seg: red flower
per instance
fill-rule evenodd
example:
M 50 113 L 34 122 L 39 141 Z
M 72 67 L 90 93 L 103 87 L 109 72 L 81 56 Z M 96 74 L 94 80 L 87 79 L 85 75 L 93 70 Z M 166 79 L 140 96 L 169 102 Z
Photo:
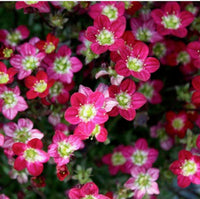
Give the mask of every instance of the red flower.
M 68 169 L 66 165 L 58 166 L 57 164 L 56 169 L 56 171 L 58 179 L 61 181 L 62 181 L 70 174 Z
M 31 184 L 35 187 L 39 188 L 44 187 L 46 186 L 45 179 L 45 177 L 43 176 L 33 176 L 35 177 L 31 177 Z

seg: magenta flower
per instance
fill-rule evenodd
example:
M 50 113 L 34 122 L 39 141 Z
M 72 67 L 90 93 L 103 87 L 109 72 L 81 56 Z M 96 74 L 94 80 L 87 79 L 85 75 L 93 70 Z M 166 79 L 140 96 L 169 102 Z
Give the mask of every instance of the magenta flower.
M 99 191 L 98 187 L 93 182 L 89 182 L 85 184 L 80 188 L 74 188 L 70 189 L 69 194 L 69 199 L 111 199 L 109 198 L 108 197 L 98 193 Z
M 65 164 L 69 163 L 70 159 L 74 152 L 75 151 L 83 147 L 83 143 L 79 137 L 75 135 L 71 135 L 67 136 L 62 132 L 60 131 L 56 131 L 54 136 L 53 137 L 53 143 L 49 145 L 48 149 L 48 153 L 52 158 L 53 156 L 54 160 L 58 166 L 61 166 Z
M 18 86 L 17 86 L 14 88 L 9 88 L 5 86 L 0 86 L 0 110 L 5 117 L 10 120 L 14 119 L 18 112 L 21 111 L 25 111 L 28 107 L 28 106 L 26 102 L 23 97 L 20 96 L 20 90 Z
M 0 146 L 1 148 L 4 144 L 4 135 L 0 133 Z
M 148 148 L 148 144 L 146 140 L 142 138 L 139 138 L 135 143 L 134 147 L 130 146 L 129 148 L 130 149 L 126 151 L 124 155 L 125 155 L 126 159 L 127 159 L 126 166 L 129 171 L 130 172 L 132 168 L 137 167 L 148 168 L 152 167 L 152 165 L 156 160 L 158 156 L 158 152 L 156 149 L 152 148 Z
M 13 122 L 10 122 L 6 124 L 4 124 L 3 129 L 5 133 L 6 137 L 5 138 L 4 148 L 11 148 L 14 143 L 17 142 L 26 143 L 32 139 L 36 138 L 38 139 L 42 139 L 44 135 L 37 129 L 33 129 L 33 123 L 30 119 L 26 118 L 20 118 L 17 124 Z
M 76 127 L 79 128 L 79 125 L 85 125 L 86 131 L 89 135 L 93 131 L 97 124 L 101 124 L 105 123 L 108 119 L 108 115 L 107 115 L 105 110 L 103 107 L 105 99 L 103 94 L 97 91 L 92 93 L 88 96 L 78 92 L 72 95 L 70 100 L 72 107 L 70 107 L 66 110 L 65 115 L 65 120 L 72 124 L 80 124 Z
M 71 55 L 71 49 L 67 47 L 69 46 L 64 45 L 60 47 L 57 53 L 52 53 L 46 56 L 44 60 L 45 64 L 47 64 L 47 73 L 50 79 L 59 80 L 62 82 L 70 84 L 72 82 L 73 74 L 81 70 L 82 66 L 82 64 L 80 60 L 78 58 L 74 57 L 70 57 Z
M 136 112 L 135 110 L 140 108 L 141 107 L 146 103 L 146 99 L 143 94 L 139 93 L 140 92 L 135 92 L 136 90 L 136 86 L 133 80 L 129 79 L 126 79 L 122 81 L 122 82 L 119 86 L 113 85 L 112 84 L 109 88 L 109 91 L 110 97 L 115 99 L 118 103 L 109 113 L 110 116 L 115 116 L 119 114 L 124 118 L 127 120 L 131 121 L 132 120 L 135 118 Z
M 124 186 L 128 189 L 133 190 L 134 192 L 134 199 L 142 199 L 145 194 L 149 195 L 158 194 L 159 194 L 159 190 L 158 185 L 155 181 L 158 179 L 159 175 L 159 169 L 154 168 L 150 168 L 147 170 L 144 168 L 142 167 L 138 168 L 139 167 L 131 169 L 131 173 L 132 177 L 128 179 Z
M 162 35 L 169 35 L 171 34 L 178 37 L 182 38 L 186 36 L 187 35 L 187 31 L 186 26 L 187 26 L 193 22 L 194 18 L 193 14 L 187 11 L 183 11 L 181 12 L 179 4 L 176 2 L 167 2 L 164 7 L 164 9 L 156 9 L 152 11 L 151 15 L 157 25 L 157 31 Z
M 200 184 L 200 157 L 196 155 L 193 155 L 191 152 L 184 150 L 179 151 L 178 160 L 174 161 L 170 166 L 170 170 L 176 175 L 177 175 L 177 179 L 178 185 L 182 188 L 184 188 L 190 185 L 190 183 L 199 184 Z
M 18 54 L 13 56 L 10 60 L 10 64 L 14 67 L 18 69 L 18 79 L 23 79 L 31 74 L 33 70 L 39 67 L 42 60 L 45 56 L 45 53 L 43 52 L 38 53 L 37 48 L 32 45 L 28 43 L 25 43 L 18 48 L 19 53 L 20 51 L 20 55 Z
M 108 50 L 112 51 L 116 51 L 119 49 L 124 45 L 124 41 L 119 38 L 123 35 L 126 25 L 126 21 L 124 17 L 123 16 L 118 18 L 117 20 L 112 23 L 110 21 L 105 15 L 101 15 L 94 20 L 94 26 L 89 26 L 86 31 L 86 38 L 93 43 L 91 45 L 91 50 L 96 54 L 100 54 L 105 52 Z
M 134 77 L 139 79 L 140 80 L 145 81 L 149 80 L 150 76 L 150 73 L 152 73 L 159 69 L 160 64 L 158 60 L 156 58 L 152 57 L 147 57 L 149 53 L 149 49 L 147 45 L 142 42 L 137 42 L 133 47 L 132 51 L 128 48 L 124 48 L 120 50 L 121 59 L 116 62 L 115 68 L 116 72 L 120 75 L 127 77 L 131 75 Z
M 43 163 L 47 162 L 49 159 L 49 157 L 47 153 L 42 150 L 43 145 L 42 141 L 36 138 L 31 140 L 27 143 L 28 144 L 18 142 L 13 144 L 12 148 L 14 153 L 19 156 L 15 160 L 14 164 L 14 168 L 19 171 L 25 169 L 26 167 L 28 171 L 31 175 L 36 176 L 37 176 L 41 174 L 43 170 Z
M 89 13 L 90 17 L 95 20 L 98 16 L 103 15 L 107 16 L 111 22 L 112 22 L 118 19 L 118 17 L 123 16 L 125 9 L 125 7 L 124 2 L 117 2 L 113 1 L 107 2 L 109 1 L 105 2 L 107 1 L 103 2 L 97 3 L 91 6 L 90 5 Z

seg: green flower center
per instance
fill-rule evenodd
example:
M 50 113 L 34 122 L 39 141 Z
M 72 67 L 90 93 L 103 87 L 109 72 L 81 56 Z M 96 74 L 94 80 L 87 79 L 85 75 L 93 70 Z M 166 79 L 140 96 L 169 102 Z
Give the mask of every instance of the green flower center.
M 71 63 L 68 57 L 59 57 L 61 58 L 56 58 L 54 62 L 54 71 L 55 71 L 59 74 L 63 74 L 68 73 L 71 67 Z
M 32 5 L 38 3 L 38 1 L 26 1 L 24 2 L 28 5 Z
M 9 81 L 9 77 L 8 74 L 4 73 L 5 72 L 0 72 L 0 84 L 4 84 L 8 82 Z
M 13 50 L 8 48 L 6 48 L 3 50 L 3 54 L 5 58 L 10 58 L 13 52 Z
M 129 1 L 124 1 L 125 7 L 126 10 L 130 8 L 131 6 L 132 8 L 131 2 Z
M 108 5 L 104 7 L 102 11 L 102 14 L 105 15 L 112 21 L 116 20 L 118 16 L 118 12 L 117 8 L 112 5 Z
M 132 71 L 139 72 L 141 71 L 143 67 L 143 63 L 140 59 L 132 57 L 129 57 L 127 63 L 127 68 Z
M 179 53 L 177 59 L 178 63 L 186 64 L 190 62 L 190 58 L 189 54 L 185 51 L 183 51 Z
M 148 174 L 140 173 L 137 178 L 135 182 L 139 187 L 139 189 L 146 188 L 150 186 L 151 184 L 150 180 L 150 176 Z
M 165 28 L 170 29 L 178 29 L 180 27 L 181 21 L 180 23 L 180 18 L 179 18 L 175 15 L 166 15 L 168 16 L 163 16 L 162 19 L 162 24 L 163 24 Z
M 62 1 L 61 3 L 62 7 L 63 7 L 69 11 L 70 11 L 76 6 L 78 2 L 74 1 Z
M 27 56 L 27 58 L 26 56 L 24 60 L 23 58 L 22 65 L 23 65 L 25 70 L 33 70 L 39 66 L 39 62 L 37 58 L 33 56 Z
M 86 196 L 81 199 L 95 199 L 97 198 L 91 195 L 86 195 Z
M 44 46 L 45 50 L 45 51 L 47 54 L 52 53 L 55 49 L 55 45 L 51 42 L 49 43 L 48 44 Z
M 178 118 L 177 118 L 173 120 L 172 125 L 176 130 L 181 130 L 183 128 L 184 124 L 182 119 Z
M 58 147 L 58 152 L 60 156 L 64 158 L 68 157 L 74 152 L 73 147 L 70 145 L 71 144 L 64 141 L 63 142 L 59 142 Z
M 122 154 L 121 152 L 115 152 L 112 156 L 111 161 L 112 159 L 112 164 L 115 166 L 123 165 L 126 161 L 126 160 Z
M 118 106 L 123 109 L 128 109 L 130 106 L 131 100 L 131 96 L 129 94 L 125 93 L 121 93 L 117 95 L 116 94 L 116 99 L 118 103 Z
M 19 142 L 26 143 L 26 142 L 30 137 L 31 139 L 31 136 L 29 132 L 26 128 L 23 128 L 19 130 L 14 133 L 15 137 L 14 135 L 14 140 L 15 142 Z
M 193 175 L 195 174 L 197 170 L 197 166 L 195 162 L 191 160 L 185 160 L 185 161 L 182 167 L 182 172 L 184 176 L 188 176 Z
M 150 30 L 149 29 L 140 27 L 137 31 L 136 36 L 137 39 L 142 41 L 146 42 L 150 41 L 152 34 Z
M 13 32 L 8 34 L 7 37 L 8 42 L 13 46 L 16 46 L 19 42 L 21 40 L 21 36 L 20 32 L 16 31 Z
M 143 95 L 144 93 L 144 95 L 147 99 L 151 99 L 153 95 L 153 91 L 154 91 L 153 87 L 147 83 L 144 83 L 139 89 L 139 90 Z
M 1 97 L 3 98 L 5 105 L 6 108 L 10 108 L 14 107 L 17 103 L 17 99 L 15 94 L 11 91 L 5 91 L 2 95 Z
M 138 150 L 134 152 L 132 156 L 132 160 L 135 165 L 140 166 L 141 166 L 146 163 L 147 157 L 147 153 L 143 151 L 139 150 Z
M 99 44 L 102 45 L 112 45 L 114 42 L 114 37 L 113 33 L 107 30 L 104 29 L 101 31 L 100 32 L 97 36 L 98 37 L 96 37 Z
M 160 140 L 163 141 L 168 139 L 167 132 L 166 134 L 165 128 L 159 128 L 161 129 L 157 130 L 157 133 Z
M 156 57 L 160 58 L 164 56 L 166 52 L 166 48 L 164 44 L 162 43 L 158 43 L 160 42 L 156 43 L 153 47 L 153 53 Z
M 55 82 L 54 84 L 50 89 L 50 93 L 52 97 L 54 96 L 58 96 L 61 92 L 63 88 L 63 84 L 60 82 Z
M 37 161 L 38 157 L 39 159 L 38 151 L 37 153 L 36 149 L 32 148 L 27 148 L 24 153 L 25 160 L 29 162 L 33 162 Z
M 40 81 L 35 83 L 34 87 L 34 91 L 35 91 L 39 93 L 43 93 L 47 88 L 47 84 L 44 80 L 40 80 Z
M 82 105 L 79 110 L 79 115 L 80 119 L 84 121 L 85 122 L 87 122 L 94 118 L 96 114 L 96 110 L 94 106 L 95 105 L 89 104 L 84 104 L 86 105 Z

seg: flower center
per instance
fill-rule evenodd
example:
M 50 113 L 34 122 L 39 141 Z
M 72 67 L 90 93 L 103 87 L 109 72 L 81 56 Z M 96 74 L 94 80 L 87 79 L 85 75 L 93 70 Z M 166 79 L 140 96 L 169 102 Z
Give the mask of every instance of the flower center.
M 147 153 L 143 151 L 139 150 L 136 150 L 133 154 L 131 158 L 132 158 L 133 163 L 138 166 L 141 166 L 146 163 L 147 159 Z
M 97 198 L 91 195 L 86 195 L 86 196 L 81 199 L 95 199 Z
M 116 99 L 120 108 L 125 109 L 129 108 L 130 106 L 131 100 L 131 96 L 129 94 L 125 93 L 121 93 L 117 95 L 116 94 Z
M 166 48 L 164 44 L 162 43 L 158 43 L 160 42 L 156 43 L 153 47 L 153 53 L 156 57 L 160 58 L 164 56 L 166 52 Z
M 150 30 L 149 29 L 140 27 L 137 31 L 136 36 L 137 39 L 142 41 L 146 42 L 150 41 L 152 34 Z
M 186 64 L 190 62 L 190 58 L 189 54 L 185 51 L 181 51 L 178 55 L 177 59 L 178 63 Z
M 29 132 L 26 128 L 23 128 L 19 130 L 14 133 L 15 137 L 14 135 L 14 140 L 15 142 L 19 142 L 26 143 L 26 142 L 30 137 L 31 139 L 31 136 Z
M 175 15 L 166 15 L 168 16 L 163 16 L 162 19 L 162 24 L 163 24 L 165 28 L 170 29 L 178 29 L 180 26 L 181 25 L 180 18 L 179 18 Z
M 105 15 L 112 21 L 116 20 L 118 16 L 118 12 L 117 8 L 112 5 L 108 5 L 104 7 L 102 11 L 102 14 Z
M 149 187 L 151 184 L 150 180 L 150 176 L 148 174 L 140 173 L 137 178 L 135 182 L 139 187 L 140 189 Z
M 145 96 L 147 99 L 151 99 L 153 95 L 153 91 L 154 91 L 153 87 L 147 83 L 143 84 L 139 89 L 139 93 L 140 92 L 145 95 Z
M 96 111 L 94 105 L 90 104 L 84 104 L 86 105 L 82 105 L 79 110 L 79 115 L 80 119 L 84 121 L 85 122 L 87 122 L 94 118 L 95 114 L 96 116 Z
M 132 5 L 130 1 L 124 1 L 125 7 L 126 10 L 132 7 Z
M 13 50 L 8 48 L 5 48 L 3 51 L 4 58 L 10 58 L 13 52 Z
M 121 152 L 115 152 L 112 156 L 111 161 L 112 159 L 112 164 L 115 166 L 123 165 L 126 161 L 126 160 L 122 154 Z
M 35 162 L 38 158 L 39 156 L 36 150 L 37 149 L 31 148 L 27 148 L 24 153 L 25 160 L 29 162 Z
M 11 44 L 12 46 L 16 46 L 21 39 L 21 35 L 20 32 L 16 31 L 15 31 L 11 33 L 10 32 L 7 36 L 7 39 L 10 45 Z
M 72 154 L 74 150 L 73 149 L 73 148 L 70 144 L 70 143 L 63 141 L 64 142 L 59 142 L 58 147 L 58 151 L 59 155 L 63 158 L 69 157 L 70 155 L 71 154 Z
M 45 44 L 44 48 L 46 53 L 48 54 L 53 52 L 55 49 L 55 45 L 51 42 L 47 44 Z
M 63 84 L 60 82 L 55 82 L 54 84 L 50 89 L 50 93 L 52 97 L 54 96 L 58 96 L 61 92 L 63 88 Z
M 96 38 L 97 38 L 98 43 L 101 45 L 112 45 L 114 42 L 114 37 L 113 33 L 105 29 L 104 29 L 102 30 L 101 30 L 99 34 L 98 34 Z
M 2 95 L 1 97 L 3 98 L 6 108 L 10 108 L 14 107 L 17 103 L 17 99 L 15 94 L 11 91 L 5 91 Z
M 38 1 L 26 1 L 24 2 L 28 5 L 32 5 L 38 3 Z
M 140 59 L 132 57 L 129 57 L 127 63 L 127 65 L 128 69 L 136 72 L 140 72 L 142 70 L 143 64 L 143 63 Z
M 34 91 L 38 92 L 39 93 L 43 93 L 47 88 L 47 83 L 43 80 L 38 81 L 40 82 L 37 81 L 34 85 Z
M 181 130 L 183 128 L 184 124 L 183 120 L 181 118 L 177 118 L 173 120 L 172 125 L 176 130 Z
M 33 56 L 29 56 L 25 57 L 22 61 L 22 65 L 23 65 L 25 70 L 33 70 L 39 66 L 39 62 L 37 58 Z
M 8 74 L 4 73 L 5 72 L 0 72 L 0 84 L 4 84 L 8 82 L 9 81 L 9 77 Z
M 54 70 L 59 74 L 63 74 L 68 73 L 71 67 L 71 63 L 68 57 L 59 57 L 61 58 L 56 58 L 54 62 Z
M 197 166 L 195 162 L 191 160 L 185 160 L 184 165 L 183 163 L 182 170 L 183 176 L 187 176 L 194 175 L 195 174 L 197 170 Z
M 66 8 L 68 11 L 71 11 L 73 8 L 74 7 L 79 3 L 75 1 L 64 1 L 61 3 L 62 7 Z

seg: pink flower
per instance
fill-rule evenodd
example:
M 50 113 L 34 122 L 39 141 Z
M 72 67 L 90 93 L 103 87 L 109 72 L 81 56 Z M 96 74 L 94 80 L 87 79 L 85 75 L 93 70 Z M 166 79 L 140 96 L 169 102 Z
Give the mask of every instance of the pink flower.
M 81 61 L 77 58 L 75 57 L 71 57 L 71 49 L 67 47 L 69 46 L 64 45 L 60 47 L 57 53 L 52 53 L 47 55 L 44 60 L 45 64 L 47 64 L 47 73 L 50 79 L 59 80 L 62 82 L 70 84 L 72 82 L 73 74 L 81 70 L 82 66 L 82 65 Z
M 127 160 L 124 154 L 126 153 L 126 152 L 129 148 L 129 146 L 125 146 L 121 145 L 117 147 L 116 147 L 112 153 L 107 154 L 101 158 L 103 163 L 108 165 L 109 167 L 109 171 L 111 175 L 115 175 L 120 171 L 124 173 L 128 173 L 128 171 L 125 166 L 125 164 Z
M 43 98 L 47 96 L 49 94 L 49 90 L 51 86 L 52 87 L 54 83 L 54 80 L 52 79 L 49 80 L 47 75 L 44 71 L 40 71 L 36 74 L 36 78 L 35 76 L 28 76 L 25 80 L 25 86 L 30 89 L 26 94 L 28 100 L 29 99 L 33 99 L 37 97 Z
M 123 2 L 119 2 L 111 1 L 109 2 L 107 1 L 103 2 L 97 3 L 91 6 L 90 6 L 88 14 L 89 14 L 91 18 L 95 20 L 98 16 L 103 15 L 107 16 L 111 22 L 112 22 L 118 19 L 118 17 L 123 16 L 124 12 L 124 4 Z
M 10 122 L 6 124 L 4 124 L 3 129 L 5 133 L 6 137 L 5 138 L 4 148 L 11 148 L 12 146 L 15 142 L 19 142 L 26 143 L 32 139 L 36 138 L 38 139 L 42 139 L 44 135 L 37 129 L 33 129 L 33 122 L 27 118 L 20 118 L 17 124 L 13 122 Z
M 4 135 L 0 133 L 0 146 L 1 148 L 4 144 Z
M 63 132 L 59 131 L 56 131 L 54 136 L 53 137 L 53 143 L 49 145 L 48 150 L 48 155 L 49 153 L 50 157 L 53 157 L 55 161 L 58 166 L 61 166 L 65 164 L 69 163 L 70 159 L 74 152 L 75 151 L 83 147 L 83 143 L 78 136 L 74 135 L 72 135 L 66 136 Z
M 91 47 L 91 49 L 94 53 L 99 54 L 106 52 L 108 50 L 112 51 L 116 51 L 123 46 L 124 42 L 120 37 L 123 35 L 126 25 L 126 21 L 124 17 L 122 16 L 112 23 L 110 21 L 105 15 L 101 15 L 94 20 L 94 26 L 89 26 L 86 31 L 86 38 L 90 41 L 92 42 Z
M 69 199 L 91 199 L 89 198 L 94 199 L 109 199 L 108 197 L 100 194 L 98 194 L 99 190 L 97 186 L 93 182 L 89 182 L 85 184 L 80 188 L 74 188 L 70 189 L 69 194 Z
M 154 104 L 158 104 L 162 102 L 162 97 L 159 92 L 160 92 L 160 91 L 163 87 L 163 82 L 160 80 L 150 80 L 146 82 L 140 82 L 139 86 L 138 91 L 142 93 L 150 103 Z
M 110 116 L 115 116 L 119 114 L 124 118 L 127 120 L 131 121 L 132 120 L 135 118 L 136 112 L 135 110 L 140 108 L 141 107 L 146 103 L 146 99 L 143 94 L 139 93 L 140 92 L 135 92 L 136 90 L 136 86 L 133 80 L 129 79 L 126 79 L 122 81 L 122 83 L 118 86 L 112 85 L 109 87 L 109 91 L 110 97 L 115 99 L 118 103 L 109 113 Z
M 20 52 L 20 56 L 19 54 L 13 56 L 10 60 L 10 64 L 14 67 L 18 69 L 18 79 L 23 79 L 31 74 L 33 70 L 39 67 L 42 60 L 45 56 L 45 54 L 44 52 L 38 53 L 37 48 L 32 45 L 28 43 L 24 43 L 26 44 L 21 45 L 19 49 L 17 50 Z
M 191 152 L 184 150 L 179 151 L 178 160 L 174 161 L 170 166 L 170 170 L 177 176 L 178 185 L 182 188 L 184 188 L 190 185 L 190 183 L 199 184 L 200 184 L 200 157 L 196 155 L 193 155 Z
M 97 91 L 93 92 L 88 96 L 78 92 L 72 95 L 70 100 L 72 107 L 70 107 L 66 110 L 65 115 L 65 120 L 72 124 L 80 124 L 76 127 L 78 128 L 82 125 L 85 125 L 86 130 L 87 134 L 91 134 L 97 124 L 101 124 L 105 123 L 108 119 L 108 115 L 107 115 L 105 110 L 103 107 L 105 99 L 102 93 Z
M 147 171 L 145 168 L 139 167 L 141 168 L 133 168 L 131 171 L 131 173 L 132 177 L 128 179 L 124 186 L 128 189 L 133 190 L 134 192 L 134 199 L 142 199 L 145 194 L 149 195 L 158 194 L 159 194 L 159 190 L 158 185 L 155 181 L 158 179 L 159 175 L 159 169 L 153 168 L 149 168 Z
M 125 167 L 126 165 L 126 167 L 129 171 L 130 172 L 132 168 L 137 167 L 145 168 L 149 168 L 153 166 L 152 165 L 156 160 L 158 156 L 158 152 L 156 149 L 152 148 L 148 148 L 148 144 L 146 140 L 142 138 L 139 138 L 135 143 L 134 147 L 130 146 L 129 145 L 129 150 L 126 151 L 125 154 L 124 154 L 127 160 Z
M 24 40 L 24 39 L 28 38 L 30 32 L 29 31 L 26 26 L 22 25 L 19 26 L 11 32 L 9 32 L 6 30 L 0 30 L 0 43 L 1 41 L 4 45 L 8 46 L 7 45 L 9 46 L 16 47 L 20 41 Z
M 16 2 L 15 7 L 18 10 L 24 8 L 24 13 L 26 14 L 31 12 L 38 11 L 41 13 L 48 13 L 50 12 L 50 8 L 48 4 L 48 2 L 42 1 L 18 1 L 20 2 Z
M 186 36 L 187 35 L 187 31 L 186 26 L 187 26 L 193 22 L 194 18 L 193 14 L 187 11 L 180 11 L 180 7 L 178 3 L 176 2 L 167 2 L 164 7 L 164 9 L 156 9 L 152 11 L 151 16 L 153 17 L 154 21 L 157 25 L 157 29 L 160 34 L 163 35 L 169 35 L 171 34 L 178 37 L 182 38 Z
M 43 145 L 42 141 L 36 138 L 31 140 L 27 143 L 28 144 L 18 142 L 13 144 L 13 146 L 12 148 L 14 153 L 19 156 L 15 160 L 14 164 L 14 168 L 19 171 L 25 169 L 26 167 L 28 171 L 31 175 L 35 176 L 39 176 L 42 173 L 43 169 L 43 163 L 47 162 L 49 159 L 49 157 L 47 153 L 42 150 Z
M 159 69 L 160 64 L 158 60 L 156 58 L 152 57 L 147 57 L 149 53 L 149 49 L 147 45 L 142 42 L 137 42 L 133 47 L 132 51 L 128 48 L 124 48 L 120 50 L 121 59 L 116 62 L 115 68 L 116 72 L 120 75 L 127 77 L 131 75 L 134 77 L 139 79 L 140 80 L 145 81 L 149 80 L 150 76 L 150 73 L 152 73 Z
M 200 85 L 199 87 L 200 83 L 200 75 L 195 76 L 192 80 L 192 85 L 195 90 L 195 92 L 193 92 L 192 97 L 192 102 L 195 104 L 200 105 Z
M 10 120 L 14 119 L 18 112 L 21 111 L 25 111 L 28 107 L 28 106 L 26 102 L 23 97 L 20 96 L 20 90 L 18 86 L 17 86 L 14 88 L 9 88 L 5 86 L 0 86 L 0 110 L 5 117 Z

